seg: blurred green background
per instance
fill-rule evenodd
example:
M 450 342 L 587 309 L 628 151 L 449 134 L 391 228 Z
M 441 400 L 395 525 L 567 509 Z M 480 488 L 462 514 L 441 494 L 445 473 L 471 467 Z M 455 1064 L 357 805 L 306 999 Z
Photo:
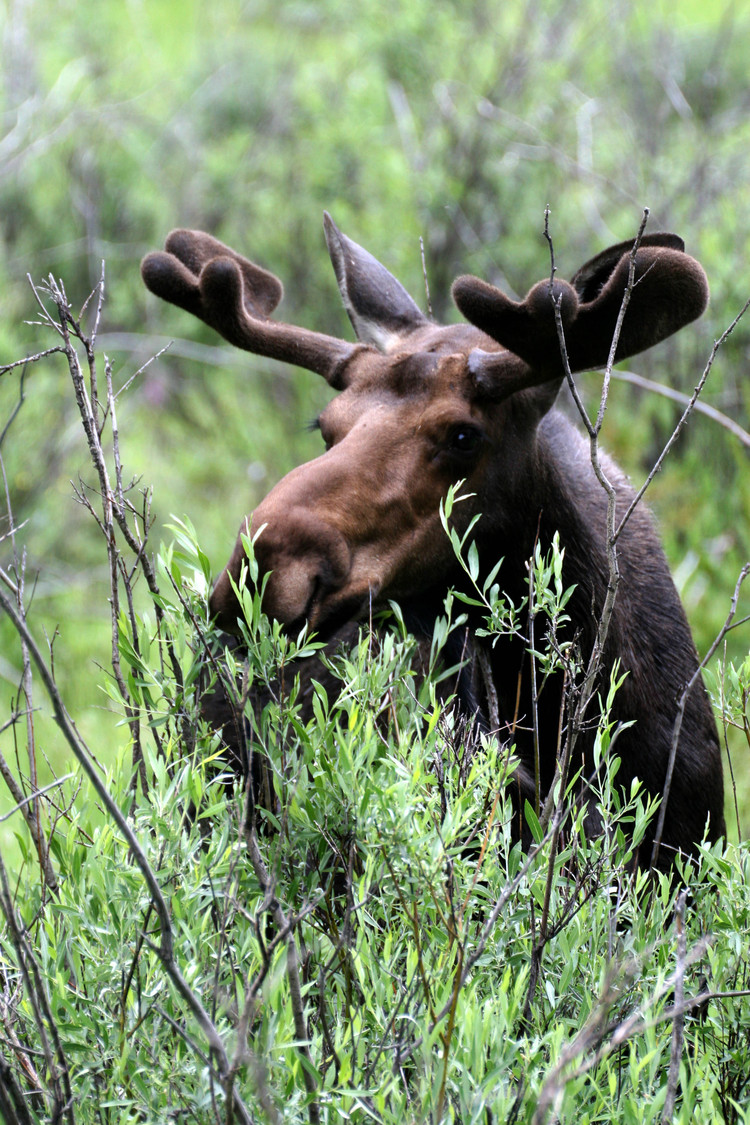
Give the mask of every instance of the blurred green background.
M 450 318 L 449 285 L 458 273 L 473 272 L 519 295 L 549 271 L 543 212 L 549 203 L 557 263 L 563 277 L 608 244 L 635 235 L 645 206 L 651 208 L 650 230 L 674 229 L 708 270 L 713 300 L 703 320 L 628 366 L 690 394 L 717 338 L 750 295 L 750 82 L 750 13 L 742 3 L 681 0 L 427 2 L 423 0 L 254 0 L 8 0 L 0 9 L 0 292 L 0 365 L 55 343 L 33 321 L 36 307 L 26 278 L 61 277 L 74 307 L 80 306 L 106 266 L 107 298 L 100 341 L 121 384 L 171 338 L 171 350 L 145 371 L 121 399 L 119 420 L 125 472 L 154 490 L 154 512 L 161 526 L 172 512 L 191 518 L 217 571 L 227 559 L 240 521 L 281 474 L 320 451 L 320 437 L 304 429 L 331 392 L 317 377 L 233 351 L 202 325 L 144 292 L 138 262 L 174 225 L 204 228 L 279 274 L 286 287 L 282 318 L 349 338 L 322 236 L 322 210 L 384 262 L 424 304 L 421 238 L 435 317 Z M 122 738 L 100 687 L 109 649 L 106 554 L 94 522 L 73 499 L 70 479 L 94 480 L 66 369 L 57 358 L 28 369 L 23 406 L 1 445 L 5 475 L 34 593 L 32 617 L 38 636 L 55 634 L 55 668 L 70 710 L 97 752 L 105 758 Z M 750 554 L 748 449 L 716 422 L 696 414 L 649 493 L 701 652 L 705 651 L 726 616 L 738 571 Z M 603 441 L 639 484 L 671 432 L 679 410 L 665 399 L 616 383 Z M 747 427 L 750 320 L 742 322 L 718 355 L 704 400 Z M 7 622 L 0 622 L 0 727 L 18 687 L 18 647 Z M 20 371 L 0 377 L 0 432 L 19 400 Z M 733 760 L 743 794 L 750 792 L 748 747 L 740 738 Z M 69 767 L 51 726 L 42 747 L 60 773 Z M 750 625 L 730 635 L 731 659 L 747 654 Z M 13 759 L 13 730 L 0 734 L 0 750 Z M 581 378 L 593 402 L 601 377 Z M 0 562 L 9 565 L 8 539 L 0 542 Z

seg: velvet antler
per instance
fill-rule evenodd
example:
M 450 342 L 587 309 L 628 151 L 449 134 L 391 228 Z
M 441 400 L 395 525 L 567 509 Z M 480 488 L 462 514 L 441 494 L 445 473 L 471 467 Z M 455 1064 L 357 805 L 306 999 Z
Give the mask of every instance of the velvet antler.
M 203 231 L 175 230 L 167 238 L 164 250 L 147 254 L 140 266 L 145 285 L 157 296 L 184 309 L 216 330 L 231 344 L 256 354 L 288 362 L 320 374 L 337 390 L 344 385 L 346 364 L 361 346 L 298 327 L 267 319 L 283 296 L 283 285 L 274 275 L 251 262 Z
M 505 379 L 502 356 L 476 350 L 469 360 L 475 378 L 491 397 L 503 398 L 517 390 L 559 377 L 563 368 L 553 300 L 559 303 L 569 364 L 573 373 L 606 365 L 628 280 L 633 241 L 615 245 L 588 262 L 568 282 L 556 279 L 551 288 L 549 279 L 536 284 L 521 303 L 511 300 L 500 290 L 476 277 L 458 277 L 452 288 L 454 302 L 466 318 L 530 366 L 531 372 Z M 634 280 L 615 355 L 617 362 L 653 346 L 702 314 L 708 301 L 708 284 L 700 263 L 684 253 L 682 240 L 670 233 L 644 236 L 635 255 Z

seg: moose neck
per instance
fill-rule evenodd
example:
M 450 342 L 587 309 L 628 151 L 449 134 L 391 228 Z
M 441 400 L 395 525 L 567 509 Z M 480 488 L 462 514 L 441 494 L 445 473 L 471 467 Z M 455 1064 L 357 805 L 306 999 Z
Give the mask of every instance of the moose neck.
M 565 610 L 570 619 L 565 634 L 576 638 L 585 659 L 591 651 L 606 597 L 608 568 L 607 549 L 607 495 L 594 476 L 587 442 L 560 411 L 551 411 L 541 420 L 527 462 L 512 477 L 512 494 L 499 519 L 479 519 L 475 535 L 483 575 L 488 573 L 500 558 L 504 559 L 497 578 L 502 592 L 517 607 L 529 596 L 529 563 L 538 547 L 543 557 L 549 553 L 556 533 L 564 553 L 562 569 L 563 588 L 575 587 Z M 496 681 L 506 679 L 509 651 L 523 651 L 529 646 L 527 638 L 492 647 L 492 663 L 505 668 L 502 676 L 496 673 Z M 628 630 L 621 606 L 616 602 L 611 622 L 608 649 L 628 647 L 622 632 Z M 627 480 L 608 460 L 605 464 L 624 506 L 633 495 Z M 631 549 L 632 533 L 625 533 L 618 547 L 626 559 Z M 644 532 L 644 518 L 637 512 L 634 527 L 636 537 Z M 471 626 L 480 624 L 481 611 L 477 611 L 477 620 L 471 619 Z M 502 481 L 507 494 L 508 475 Z M 649 528 L 644 534 L 653 539 Z

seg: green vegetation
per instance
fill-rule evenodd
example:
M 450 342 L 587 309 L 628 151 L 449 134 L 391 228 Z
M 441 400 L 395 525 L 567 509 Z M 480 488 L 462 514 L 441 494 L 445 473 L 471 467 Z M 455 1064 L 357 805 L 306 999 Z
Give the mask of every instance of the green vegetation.
M 750 810 L 748 625 L 731 629 L 708 670 L 730 757 L 727 813 L 733 842 L 682 871 L 692 897 L 681 904 L 677 887 L 626 875 L 630 835 L 648 816 L 636 792 L 623 802 L 603 778 L 606 839 L 586 842 L 574 821 L 561 842 L 531 809 L 538 847 L 528 856 L 510 846 L 505 786 L 513 770 L 495 741 L 473 739 L 416 669 L 413 644 L 397 627 L 377 646 L 367 635 L 328 671 L 345 686 L 339 698 L 316 694 L 314 719 L 303 722 L 293 690 L 267 704 L 255 732 L 273 767 L 279 807 L 248 826 L 243 795 L 216 777 L 218 747 L 194 712 L 211 634 L 204 615 L 207 584 L 226 559 L 241 519 L 284 471 L 319 452 L 319 436 L 304 429 L 330 392 L 316 377 L 232 352 L 201 325 L 143 292 L 137 263 L 175 225 L 205 228 L 280 275 L 285 284 L 284 319 L 349 336 L 321 234 L 322 209 L 391 268 L 418 299 L 424 291 L 421 238 L 432 310 L 448 319 L 450 281 L 468 271 L 520 293 L 548 271 L 543 212 L 549 203 L 557 265 L 565 277 L 601 247 L 634 234 L 647 205 L 650 229 L 675 229 L 708 272 L 713 302 L 703 320 L 629 366 L 690 395 L 716 339 L 750 296 L 745 249 L 750 239 L 750 115 L 746 55 L 750 18 L 735 4 L 622 1 L 603 14 L 601 4 L 386 1 L 301 1 L 159 0 L 15 0 L 1 8 L 0 145 L 0 367 L 61 342 L 25 279 L 62 278 L 75 310 L 96 287 L 106 260 L 106 297 L 97 338 L 105 464 L 115 480 L 103 354 L 110 358 L 123 470 L 125 524 L 140 535 L 145 492 L 155 521 L 144 558 L 160 555 L 152 576 L 120 573 L 113 667 L 111 557 L 84 497 L 107 525 L 65 358 L 59 355 L 0 374 L 0 454 L 7 501 L 0 522 L 0 566 L 18 579 L 24 559 L 26 619 L 79 733 L 63 738 L 36 669 L 24 676 L 24 649 L 7 614 L 0 617 L 0 752 L 22 793 L 73 772 L 71 778 L 0 823 L 4 910 L 26 929 L 0 935 L 0 1067 L 1 1097 L 19 1089 L 28 1121 L 49 1121 L 72 1087 L 75 1121 L 226 1121 L 235 1092 L 234 1119 L 390 1121 L 746 1121 L 750 1052 L 746 965 L 750 911 L 746 826 Z M 739 572 L 750 556 L 748 449 L 717 421 L 696 412 L 648 493 L 702 653 L 724 624 Z M 621 380 L 614 385 L 602 441 L 638 482 L 646 477 L 680 413 L 673 402 Z M 716 357 L 703 399 L 748 430 L 747 325 L 742 320 Z M 161 919 L 131 846 L 72 755 L 85 739 L 166 898 Z M 251 606 L 250 676 L 274 697 L 275 670 L 290 659 L 290 645 Z M 561 611 L 552 560 L 539 595 Z M 52 857 L 41 863 L 31 828 L 36 815 Z M 715 998 L 680 1017 L 680 1004 L 709 990 Z M 598 397 L 599 376 L 580 379 L 589 402 Z M 14 810 L 18 795 L 2 792 L 0 812 Z M 118 557 L 135 564 L 119 527 Z M 91 332 L 97 297 L 83 319 Z
M 60 784 L 45 821 L 55 874 L 41 878 L 35 849 L 22 846 L 25 894 L 18 896 L 1 864 L 3 910 L 15 923 L 3 935 L 3 1109 L 9 1121 L 254 1121 L 518 1121 L 747 1122 L 750 996 L 746 955 L 750 908 L 747 849 L 702 848 L 698 863 L 678 865 L 683 891 L 664 876 L 633 873 L 632 855 L 655 808 L 612 787 L 617 761 L 611 758 L 595 796 L 606 831 L 596 842 L 585 839 L 582 808 L 562 820 L 574 781 L 559 788 L 551 810 L 525 810 L 535 841 L 527 855 L 510 839 L 513 760 L 495 738 L 479 735 L 438 698 L 436 670 L 418 674 L 414 639 L 395 625 L 376 640 L 365 630 L 352 650 L 325 662 L 336 692 L 315 686 L 311 719 L 304 722 L 292 662 L 318 647 L 301 638 L 295 643 L 261 614 L 259 594 L 244 596 L 247 660 L 241 670 L 229 663 L 229 682 L 266 704 L 249 706 L 255 752 L 270 762 L 275 797 L 265 810 L 222 774 L 218 742 L 197 714 L 197 687 L 211 672 L 216 643 L 204 610 L 209 563 L 188 526 L 175 526 L 175 545 L 162 551 L 152 585 L 152 613 L 118 618 L 122 667 L 108 689 L 133 734 L 106 775 L 99 773 L 72 728 L 68 743 L 93 780 Z M 534 563 L 539 602 L 552 622 L 565 613 L 558 554 Z M 495 585 L 486 584 L 488 635 L 513 623 Z M 432 644 L 435 659 L 453 624 L 449 602 Z M 601 727 L 601 755 L 606 762 L 610 732 Z M 547 647 L 544 661 L 565 659 Z

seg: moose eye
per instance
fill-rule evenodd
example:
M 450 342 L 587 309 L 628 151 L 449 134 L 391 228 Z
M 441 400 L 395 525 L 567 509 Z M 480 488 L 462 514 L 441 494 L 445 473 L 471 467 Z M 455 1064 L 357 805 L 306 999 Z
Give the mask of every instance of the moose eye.
M 476 452 L 482 440 L 482 435 L 480 431 L 472 426 L 461 426 L 455 428 L 449 436 L 448 447 L 451 453 L 461 456 L 467 456 Z
M 319 416 L 308 424 L 308 430 L 311 432 L 316 431 L 320 432 L 327 452 L 332 447 L 333 442 L 328 434 L 324 430 Z

